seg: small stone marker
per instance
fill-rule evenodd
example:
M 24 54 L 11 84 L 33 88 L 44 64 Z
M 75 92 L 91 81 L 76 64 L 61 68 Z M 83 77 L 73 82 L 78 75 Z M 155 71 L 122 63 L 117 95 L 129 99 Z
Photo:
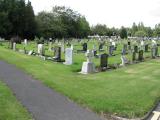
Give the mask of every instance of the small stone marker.
M 87 50 L 86 54 L 85 54 L 87 58 L 87 62 L 83 62 L 82 68 L 80 73 L 84 74 L 95 73 L 96 72 L 94 62 L 93 64 L 92 60 L 94 56 L 92 52 L 93 51 Z
M 72 65 L 73 61 L 73 52 L 72 48 L 66 48 L 65 53 L 65 60 L 64 64 L 67 65 Z

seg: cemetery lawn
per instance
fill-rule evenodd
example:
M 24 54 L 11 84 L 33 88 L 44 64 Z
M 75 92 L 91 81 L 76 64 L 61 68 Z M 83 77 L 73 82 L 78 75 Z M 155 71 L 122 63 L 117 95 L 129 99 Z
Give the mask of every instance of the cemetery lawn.
M 0 83 L 0 120 L 31 120 L 31 116 L 29 114 L 23 107 L 16 99 L 8 87 L 4 86 L 6 85 L 1 82 Z
M 76 70 L 78 65 L 79 68 L 82 64 L 80 61 L 70 66 L 66 66 L 62 64 L 49 61 L 44 61 L 37 57 L 24 55 L 4 48 L 0 46 L 0 59 L 8 62 L 9 63 L 14 64 L 18 67 L 26 71 L 27 73 L 32 75 L 35 79 L 40 80 L 46 85 L 52 88 L 66 96 L 85 107 L 87 107 L 98 113 L 104 113 L 115 114 L 119 116 L 131 118 L 142 117 L 149 111 L 154 107 L 154 106 L 160 99 L 160 86 L 159 88 L 160 82 L 160 60 L 152 60 L 122 68 L 110 71 L 98 73 L 94 74 L 86 75 L 79 74 Z M 76 57 L 76 61 L 83 59 L 81 55 Z M 117 59 L 120 59 L 119 55 Z

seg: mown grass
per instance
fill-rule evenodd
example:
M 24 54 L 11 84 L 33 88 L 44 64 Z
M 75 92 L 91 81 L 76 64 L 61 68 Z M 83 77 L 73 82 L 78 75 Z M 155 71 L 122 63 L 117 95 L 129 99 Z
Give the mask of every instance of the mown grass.
M 12 93 L 10 89 L 4 84 L 0 81 L 0 120 L 31 120 L 31 116 L 16 99 L 14 95 Z
M 120 116 L 132 118 L 144 116 L 155 104 L 156 102 L 160 100 L 160 86 L 159 88 L 160 81 L 159 76 L 160 78 L 160 60 L 152 60 L 137 64 L 132 65 L 122 68 L 110 71 L 93 74 L 87 75 L 82 75 L 74 71 L 80 70 L 82 62 L 85 58 L 83 54 L 74 54 L 74 64 L 70 66 L 66 66 L 62 64 L 56 63 L 49 61 L 44 61 L 37 57 L 24 55 L 19 53 L 8 50 L 0 46 L 0 59 L 4 60 L 12 64 L 14 64 L 18 67 L 33 75 L 37 79 L 42 81 L 46 85 L 60 92 L 74 101 L 99 113 L 102 112 L 107 113 L 116 114 Z M 120 61 L 120 56 L 116 56 L 111 58 L 113 64 L 116 60 Z M 99 64 L 99 59 L 97 59 L 94 61 L 98 67 Z

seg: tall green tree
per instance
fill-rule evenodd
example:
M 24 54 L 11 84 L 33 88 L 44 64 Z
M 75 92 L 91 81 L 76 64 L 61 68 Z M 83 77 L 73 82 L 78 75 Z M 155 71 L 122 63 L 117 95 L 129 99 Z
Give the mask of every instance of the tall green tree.
M 122 39 L 126 39 L 128 35 L 127 34 L 127 29 L 122 26 L 120 32 L 120 36 Z

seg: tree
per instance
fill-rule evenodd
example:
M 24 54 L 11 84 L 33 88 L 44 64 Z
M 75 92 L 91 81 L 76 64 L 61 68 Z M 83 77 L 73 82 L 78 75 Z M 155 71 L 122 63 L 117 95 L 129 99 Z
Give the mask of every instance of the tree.
M 120 37 L 123 39 L 127 38 L 127 29 L 122 26 L 120 32 Z
M 135 35 L 137 37 L 145 37 L 146 36 L 146 32 L 141 30 L 140 30 L 136 32 Z

